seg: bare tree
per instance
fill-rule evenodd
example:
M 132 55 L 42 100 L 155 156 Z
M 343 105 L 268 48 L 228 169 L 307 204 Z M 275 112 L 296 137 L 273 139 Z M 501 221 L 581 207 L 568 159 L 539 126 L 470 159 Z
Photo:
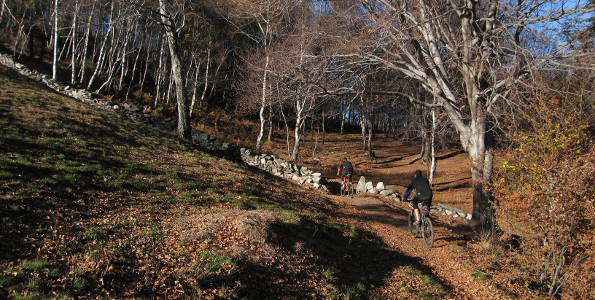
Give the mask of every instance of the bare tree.
M 265 126 L 267 119 L 265 115 L 265 111 L 271 104 L 268 98 L 270 91 L 269 83 L 270 69 L 270 48 L 275 39 L 278 39 L 283 33 L 284 28 L 290 18 L 290 14 L 298 5 L 300 1 L 296 0 L 258 0 L 254 1 L 225 3 L 230 7 L 226 8 L 228 15 L 228 19 L 238 30 L 242 34 L 254 42 L 259 48 L 257 53 L 264 58 L 256 60 L 261 62 L 259 65 L 247 61 L 248 72 L 257 72 L 262 74 L 259 82 L 253 82 L 260 84 L 260 89 L 258 98 L 260 127 L 256 142 L 256 151 L 260 151 L 263 141 Z M 254 58 L 253 54 L 246 57 Z M 249 105 L 249 101 L 244 101 L 244 103 Z
M 330 75 L 337 65 L 327 53 L 332 45 L 325 35 L 320 35 L 321 29 L 321 23 L 312 16 L 313 11 L 308 7 L 304 5 L 296 16 L 296 25 L 291 35 L 281 44 L 276 48 L 273 64 L 274 75 L 271 79 L 279 89 L 279 95 L 284 103 L 289 103 L 294 114 L 293 147 L 291 158 L 294 162 L 298 160 L 305 124 L 306 118 L 315 118 L 314 114 L 327 102 L 321 99 L 330 94 L 330 87 L 337 84 L 337 80 Z
M 384 68 L 397 71 L 416 81 L 431 95 L 436 97 L 438 106 L 445 111 L 458 133 L 462 147 L 467 153 L 472 166 L 471 170 L 474 189 L 473 206 L 473 219 L 486 221 L 489 208 L 489 197 L 484 184 L 489 181 L 492 169 L 492 145 L 486 144 L 490 140 L 489 116 L 492 112 L 494 104 L 505 99 L 511 85 L 523 75 L 527 61 L 521 54 L 525 53 L 518 39 L 528 24 L 533 24 L 538 20 L 532 19 L 535 14 L 545 13 L 546 5 L 555 5 L 554 1 L 522 2 L 512 5 L 505 1 L 492 0 L 480 1 L 433 1 L 417 0 L 401 1 L 385 0 L 373 1 L 361 0 L 369 18 L 365 34 L 373 37 L 353 55 L 371 63 L 376 63 Z M 544 18 L 559 17 L 569 12 L 549 10 Z M 430 102 L 422 102 L 426 106 L 435 106 Z M 362 15 L 359 8 L 353 15 Z M 421 102 L 408 95 L 404 95 L 414 101 Z
M 183 75 L 182 67 L 179 55 L 179 47 L 177 37 L 177 33 L 184 24 L 183 17 L 182 18 L 181 26 L 176 28 L 173 20 L 170 16 L 164 0 L 159 0 L 159 10 L 163 24 L 166 38 L 170 54 L 170 59 L 172 71 L 172 75 L 175 83 L 178 112 L 178 122 L 177 129 L 178 137 L 182 139 L 190 139 L 191 135 L 190 118 L 188 100 L 186 90 L 186 84 Z

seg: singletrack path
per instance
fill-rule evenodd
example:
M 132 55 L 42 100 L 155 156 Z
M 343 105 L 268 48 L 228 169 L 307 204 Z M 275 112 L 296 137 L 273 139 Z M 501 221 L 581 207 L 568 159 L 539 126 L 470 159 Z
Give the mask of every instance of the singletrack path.
M 356 194 L 353 198 L 337 196 L 331 196 L 332 201 L 339 205 L 346 221 L 379 236 L 390 249 L 412 257 L 418 258 L 421 264 L 431 270 L 432 274 L 448 286 L 452 299 L 511 299 L 507 295 L 488 281 L 475 281 L 472 275 L 474 269 L 465 263 L 467 259 L 463 249 L 468 239 L 459 229 L 465 226 L 461 221 L 453 221 L 444 216 L 433 215 L 433 220 L 435 240 L 432 248 L 425 247 L 421 237 L 415 238 L 411 236 L 408 229 L 407 216 L 411 206 L 405 202 L 394 202 L 390 203 L 385 199 L 369 194 Z

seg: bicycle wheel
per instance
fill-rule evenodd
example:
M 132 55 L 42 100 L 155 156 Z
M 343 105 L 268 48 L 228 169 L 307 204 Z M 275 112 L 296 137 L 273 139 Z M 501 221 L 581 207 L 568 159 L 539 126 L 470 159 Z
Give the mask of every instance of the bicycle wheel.
M 431 247 L 433 246 L 434 238 L 433 226 L 431 221 L 429 217 L 425 217 L 423 221 L 422 227 L 422 231 L 424 243 L 427 247 Z
M 408 221 L 409 231 L 413 237 L 417 237 L 418 230 L 418 226 L 415 224 L 416 222 L 413 209 L 409 212 Z
M 344 189 L 345 185 L 343 184 L 341 184 L 340 190 L 340 194 L 341 196 L 345 195 L 345 187 Z

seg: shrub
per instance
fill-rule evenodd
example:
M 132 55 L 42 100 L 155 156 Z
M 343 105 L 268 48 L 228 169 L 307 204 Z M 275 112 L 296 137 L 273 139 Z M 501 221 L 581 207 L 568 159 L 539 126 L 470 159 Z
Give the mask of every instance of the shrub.
M 547 289 L 550 296 L 560 293 L 564 286 L 565 291 L 579 297 L 593 292 L 587 274 L 593 274 L 595 245 L 594 240 L 595 217 L 594 208 L 595 156 L 593 152 L 593 143 L 585 125 L 580 123 L 581 117 L 572 118 L 567 115 L 557 113 L 560 109 L 559 102 L 554 101 L 535 108 L 532 114 L 525 115 L 528 125 L 512 134 L 513 148 L 506 154 L 505 159 L 496 171 L 492 191 L 497 200 L 497 211 L 500 221 L 516 225 L 514 231 L 525 239 L 521 249 L 526 253 L 538 284 Z

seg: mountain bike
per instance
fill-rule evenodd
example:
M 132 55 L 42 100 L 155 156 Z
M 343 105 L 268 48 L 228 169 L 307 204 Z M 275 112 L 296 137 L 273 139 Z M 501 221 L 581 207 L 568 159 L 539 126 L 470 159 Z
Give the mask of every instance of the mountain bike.
M 349 177 L 345 177 L 342 183 L 340 190 L 341 196 L 345 195 L 349 197 L 353 197 L 353 185 Z
M 423 238 L 424 244 L 428 247 L 432 247 L 434 240 L 434 234 L 432 222 L 429 213 L 430 213 L 429 206 L 427 202 L 422 202 L 421 207 L 419 210 L 420 215 L 419 218 L 421 222 L 420 225 L 417 224 L 413 205 L 409 214 L 408 219 L 408 224 L 410 233 L 413 237 L 417 237 L 418 233 L 421 233 Z

